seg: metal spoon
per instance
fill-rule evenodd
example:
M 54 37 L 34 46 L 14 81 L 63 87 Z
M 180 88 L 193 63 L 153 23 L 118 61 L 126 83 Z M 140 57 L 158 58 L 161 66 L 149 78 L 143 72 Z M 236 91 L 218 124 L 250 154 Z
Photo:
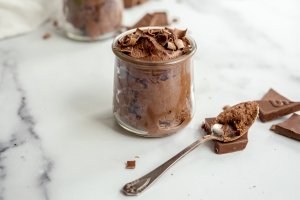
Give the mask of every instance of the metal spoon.
M 239 133 L 239 135 L 224 133 L 223 126 L 224 125 L 216 123 L 211 128 L 211 135 L 206 135 L 199 139 L 194 142 L 174 156 L 161 165 L 156 168 L 140 178 L 128 183 L 123 186 L 122 190 L 125 195 L 132 196 L 138 195 L 142 192 L 149 186 L 168 169 L 178 161 L 198 146 L 203 143 L 211 140 L 215 140 L 225 142 L 230 142 L 236 140 L 244 135 L 248 131 L 246 130 Z M 249 114 L 253 116 L 252 121 L 248 124 L 248 128 L 253 124 L 256 119 L 258 115 L 259 109 L 257 104 L 252 102 L 244 102 L 246 103 L 241 103 L 234 106 L 230 108 L 232 109 L 249 104 L 255 107 L 252 114 L 244 110 L 244 114 Z M 226 109 L 223 113 L 228 111 Z M 228 128 L 227 131 L 231 131 Z
M 207 135 L 200 138 L 194 142 L 174 156 L 164 163 L 145 175 L 138 179 L 128 183 L 124 185 L 123 189 L 122 190 L 125 195 L 127 195 L 132 196 L 137 195 L 142 192 L 150 185 L 161 175 L 168 169 L 178 161 L 201 144 L 208 141 L 213 140 L 224 141 L 224 139 L 221 134 L 222 134 L 222 125 L 220 124 L 216 124 L 212 126 L 211 131 L 212 129 L 212 133 L 211 135 Z M 242 136 L 242 133 L 240 136 L 236 136 L 229 139 L 227 138 L 226 142 L 234 141 Z

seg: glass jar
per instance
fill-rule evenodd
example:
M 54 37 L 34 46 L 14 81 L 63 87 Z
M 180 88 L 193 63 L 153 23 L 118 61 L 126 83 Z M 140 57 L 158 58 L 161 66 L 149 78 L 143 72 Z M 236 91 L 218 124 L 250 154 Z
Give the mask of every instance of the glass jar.
M 64 29 L 66 36 L 72 39 L 83 41 L 90 41 L 104 39 L 113 36 L 120 29 L 122 21 L 123 5 L 123 0 L 63 0 L 63 19 Z
M 125 129 L 138 135 L 148 137 L 160 137 L 172 134 L 185 127 L 191 120 L 194 112 L 194 95 L 193 68 L 192 57 L 196 50 L 196 45 L 192 37 L 186 36 L 190 42 L 192 50 L 187 53 L 176 58 L 165 61 L 147 61 L 131 57 L 115 49 L 117 42 L 123 37 L 135 31 L 134 29 L 120 34 L 114 41 L 112 47 L 114 53 L 116 57 L 115 61 L 114 82 L 113 113 L 118 124 Z

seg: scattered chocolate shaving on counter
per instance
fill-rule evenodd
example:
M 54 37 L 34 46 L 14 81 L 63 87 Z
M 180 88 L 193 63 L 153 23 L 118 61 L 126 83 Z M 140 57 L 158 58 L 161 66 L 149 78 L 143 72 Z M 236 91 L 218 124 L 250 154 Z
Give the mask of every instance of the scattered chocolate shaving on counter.
M 248 132 L 238 139 L 230 142 L 227 142 L 213 141 L 214 145 L 214 150 L 216 154 L 221 154 L 230 153 L 243 150 L 246 148 L 248 141 Z M 211 134 L 211 127 L 213 124 L 216 118 L 206 118 L 204 124 L 203 122 L 202 127 L 207 134 Z
M 279 94 L 279 93 L 272 89 L 270 89 L 262 98 L 261 100 L 257 101 L 259 105 L 260 109 L 259 117 L 262 122 L 266 122 L 283 116 L 300 110 L 300 102 L 294 102 Z
M 175 17 L 175 18 L 172 19 L 172 23 L 176 23 L 179 22 L 179 19 Z
M 52 24 L 54 27 L 58 27 L 59 25 L 57 20 L 54 20 Z
M 134 160 L 129 160 L 131 161 L 127 161 L 126 164 L 126 169 L 134 169 L 136 166 L 136 161 Z
M 45 40 L 49 39 L 51 36 L 51 34 L 49 33 L 45 33 L 42 38 Z
M 124 4 L 125 9 L 126 8 L 130 8 L 144 3 L 148 1 L 146 0 L 123 0 Z
M 272 125 L 271 130 L 278 134 L 300 141 L 300 115 L 294 113 L 291 117 L 286 120 L 285 121 L 278 124 Z
M 169 25 L 167 14 L 166 12 L 156 12 L 152 13 L 148 13 L 141 18 L 138 22 L 131 27 L 131 28 L 135 28 L 151 26 L 165 26 Z

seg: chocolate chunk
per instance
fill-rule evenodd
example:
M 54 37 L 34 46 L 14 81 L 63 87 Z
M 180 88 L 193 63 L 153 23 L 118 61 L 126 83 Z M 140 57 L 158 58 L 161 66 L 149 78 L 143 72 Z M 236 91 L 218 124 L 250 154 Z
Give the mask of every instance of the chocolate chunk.
M 42 38 L 45 40 L 49 39 L 51 36 L 51 34 L 49 33 L 45 33 Z
M 136 165 L 136 161 L 134 160 L 130 160 L 132 161 L 127 161 L 126 164 L 126 168 L 129 169 L 134 169 Z
M 131 27 L 132 28 L 144 27 L 151 26 L 165 26 L 169 25 L 168 21 L 167 14 L 166 12 L 155 12 L 153 13 L 148 13 L 141 18 L 136 24 Z
M 146 2 L 148 0 L 123 0 L 124 4 L 125 9 L 126 8 L 129 8 L 142 4 Z
M 215 153 L 220 154 L 230 153 L 232 152 L 244 150 L 248 142 L 248 131 L 247 133 L 243 135 L 243 136 L 236 140 L 231 142 L 227 142 L 213 141 L 214 143 L 214 149 Z M 207 118 L 206 117 L 205 122 L 202 126 L 202 127 L 205 131 L 207 134 L 211 134 L 211 126 L 214 122 L 216 118 Z
M 274 131 L 276 133 L 287 137 L 295 139 L 300 141 L 300 115 L 294 113 L 291 117 L 283 122 L 280 123 L 272 126 L 270 130 Z
M 263 122 L 269 121 L 283 116 L 300 110 L 300 102 L 293 102 L 281 95 L 279 93 L 272 89 L 270 89 L 263 97 L 258 103 L 260 108 L 259 119 Z

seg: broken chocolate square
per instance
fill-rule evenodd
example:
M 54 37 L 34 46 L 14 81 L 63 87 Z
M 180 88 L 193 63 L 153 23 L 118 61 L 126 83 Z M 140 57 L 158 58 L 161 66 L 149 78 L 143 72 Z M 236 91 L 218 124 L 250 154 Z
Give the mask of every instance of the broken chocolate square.
M 243 136 L 236 140 L 231 142 L 227 142 L 213 141 L 214 143 L 214 149 L 215 153 L 220 154 L 230 153 L 232 152 L 244 150 L 248 142 L 248 131 L 247 133 L 243 135 Z M 204 123 L 202 126 L 202 127 L 205 131 L 207 134 L 211 134 L 211 126 L 215 119 L 216 118 L 206 118 Z
M 259 115 L 260 120 L 263 122 L 269 121 L 283 116 L 300 110 L 300 102 L 293 102 L 285 97 L 279 94 L 279 93 L 272 89 L 270 89 L 263 97 L 260 101 L 258 101 L 259 106 L 260 110 Z
M 142 4 L 146 2 L 148 0 L 123 0 L 124 4 L 125 9 L 126 8 L 129 8 Z
M 136 165 L 136 161 L 134 160 L 129 160 L 131 161 L 127 161 L 126 164 L 126 168 L 129 169 L 134 169 Z
M 274 131 L 276 133 L 287 137 L 295 139 L 300 141 L 300 115 L 294 113 L 291 117 L 283 122 L 280 123 L 272 126 L 270 130 Z
M 153 13 L 148 13 L 141 18 L 136 24 L 131 27 L 131 28 L 135 28 L 151 26 L 165 26 L 169 25 L 168 20 L 167 13 L 165 12 L 155 12 Z

